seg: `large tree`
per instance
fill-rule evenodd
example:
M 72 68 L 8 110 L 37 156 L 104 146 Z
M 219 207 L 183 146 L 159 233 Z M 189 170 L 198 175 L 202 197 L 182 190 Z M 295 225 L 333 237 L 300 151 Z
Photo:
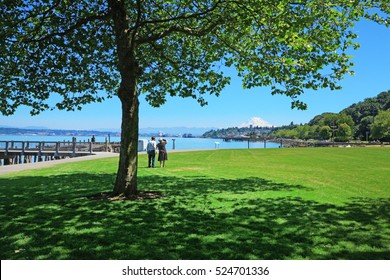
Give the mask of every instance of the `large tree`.
M 390 141 L 390 109 L 385 111 L 380 111 L 378 115 L 376 116 L 374 121 L 371 126 L 371 135 L 373 139 L 378 139 L 382 141 Z
M 121 150 L 117 176 L 113 194 L 137 194 L 137 155 L 139 95 L 146 94 L 146 100 L 153 106 L 158 106 L 166 102 L 166 95 L 195 98 L 201 105 L 206 105 L 205 94 L 218 94 L 231 81 L 223 72 L 224 67 L 235 67 L 245 87 L 270 86 L 272 94 L 283 94 L 292 97 L 292 106 L 303 109 L 307 106 L 296 98 L 307 89 L 339 88 L 337 82 L 352 69 L 348 50 L 358 47 L 354 41 L 356 37 L 352 29 L 355 22 L 365 18 L 389 25 L 389 1 L 306 0 L 197 0 L 28 0 L 1 0 L 0 61 L 1 112 L 5 115 L 13 114 L 20 105 L 30 106 L 32 115 L 54 107 L 67 110 L 80 109 L 82 105 L 114 96 L 120 97 L 122 107 Z

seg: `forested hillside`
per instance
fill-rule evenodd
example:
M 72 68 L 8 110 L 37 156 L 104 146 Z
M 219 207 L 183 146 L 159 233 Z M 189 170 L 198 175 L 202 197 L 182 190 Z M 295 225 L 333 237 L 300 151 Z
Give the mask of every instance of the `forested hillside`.
M 390 141 L 390 118 L 387 118 L 388 112 L 390 113 L 390 91 L 379 93 L 376 97 L 366 99 L 358 103 L 352 105 L 344 109 L 338 113 L 325 113 L 315 116 L 308 124 L 297 126 L 292 129 L 283 129 L 276 131 L 272 134 L 275 137 L 279 137 L 301 139 L 313 139 L 324 140 L 333 139 L 336 141 L 347 141 L 352 139 L 361 140 L 373 140 Z
M 251 134 L 251 137 L 267 134 L 269 136 L 277 138 L 286 138 L 307 140 L 308 139 L 346 141 L 353 139 L 360 140 L 371 140 L 390 141 L 390 91 L 380 93 L 376 97 L 368 98 L 360 102 L 350 106 L 337 113 L 326 112 L 316 116 L 306 124 L 296 125 L 292 124 L 280 127 L 273 127 L 268 130 L 257 130 L 253 128 L 229 128 L 209 131 L 202 136 L 207 137 L 216 137 L 220 138 Z
M 361 139 L 366 137 L 366 132 L 370 130 L 376 116 L 378 115 L 379 111 L 385 111 L 390 109 L 390 89 L 389 91 L 380 93 L 377 97 L 372 98 L 368 98 L 361 102 L 354 104 L 343 110 L 341 112 L 352 117 L 352 119 L 355 125 L 354 138 Z

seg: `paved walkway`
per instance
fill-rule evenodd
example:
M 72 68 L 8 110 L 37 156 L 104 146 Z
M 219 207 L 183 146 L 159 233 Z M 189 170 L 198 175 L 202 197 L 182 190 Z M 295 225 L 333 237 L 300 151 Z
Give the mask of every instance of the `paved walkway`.
M 92 155 L 84 156 L 56 160 L 46 161 L 33 163 L 19 164 L 3 166 L 0 166 L 0 175 L 25 170 L 38 169 L 68 162 L 72 162 L 88 160 L 93 160 L 101 158 L 119 157 L 119 153 L 103 152 L 96 152 Z M 214 150 L 212 149 L 185 149 L 181 150 L 169 150 L 168 153 L 177 152 L 199 151 L 208 150 Z M 144 154 L 147 152 L 139 152 L 139 154 Z
M 38 162 L 34 163 L 19 164 L 3 166 L 0 166 L 0 175 L 19 171 L 31 169 L 38 169 L 68 162 L 72 162 L 88 160 L 92 160 L 102 158 L 117 157 L 120 155 L 117 153 L 101 152 L 97 152 L 92 155 L 70 158 L 55 160 Z

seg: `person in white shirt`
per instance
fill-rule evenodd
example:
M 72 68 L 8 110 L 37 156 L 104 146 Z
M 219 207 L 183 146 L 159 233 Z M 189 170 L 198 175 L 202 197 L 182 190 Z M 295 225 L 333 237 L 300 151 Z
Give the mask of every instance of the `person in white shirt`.
M 154 135 L 152 138 L 151 136 L 151 141 L 149 141 L 147 145 L 148 163 L 148 167 L 150 168 L 154 168 L 155 166 L 156 147 L 156 143 Z

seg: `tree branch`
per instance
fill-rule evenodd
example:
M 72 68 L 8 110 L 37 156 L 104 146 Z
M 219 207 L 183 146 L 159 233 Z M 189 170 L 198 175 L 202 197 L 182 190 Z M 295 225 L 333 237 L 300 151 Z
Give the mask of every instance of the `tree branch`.
M 219 5 L 223 2 L 226 2 L 223 0 L 218 0 L 214 5 L 205 11 L 196 13 L 189 15 L 183 15 L 170 18 L 154 20 L 143 21 L 141 25 L 142 26 L 149 24 L 157 24 L 166 23 L 174 21 L 178 21 L 196 18 L 198 18 L 208 14 L 211 13 L 216 10 Z
M 172 67 L 176 70 L 179 71 L 180 69 L 179 65 L 172 59 L 165 55 L 164 51 L 158 46 L 155 45 L 155 42 L 151 42 L 151 45 L 154 50 L 164 59 L 169 62 Z
M 133 29 L 132 27 L 131 45 L 131 49 L 133 54 L 136 47 L 136 38 L 138 31 L 139 30 L 142 16 L 142 7 L 141 0 L 137 0 L 137 18 L 135 24 Z
M 173 33 L 180 33 L 185 34 L 190 36 L 199 37 L 203 36 L 209 33 L 210 32 L 221 23 L 221 19 L 216 21 L 203 28 L 199 29 L 194 29 L 186 27 L 172 26 L 161 32 L 157 34 L 152 35 L 148 37 L 138 39 L 137 43 L 141 44 L 148 43 L 162 39 L 168 36 Z
M 221 19 L 216 20 L 205 27 L 199 29 L 195 29 L 187 27 L 182 27 L 178 26 L 178 22 L 190 19 L 199 18 L 214 12 L 225 0 L 218 0 L 213 6 L 206 10 L 188 15 L 175 16 L 170 18 L 155 20 L 150 20 L 144 21 L 140 23 L 140 27 L 159 24 L 173 22 L 177 23 L 158 33 L 151 34 L 150 36 L 142 37 L 136 41 L 140 44 L 149 43 L 153 41 L 159 40 L 173 33 L 180 33 L 192 36 L 202 36 L 211 31 L 221 22 Z
M 98 15 L 94 15 L 84 18 L 80 19 L 73 25 L 64 31 L 60 32 L 54 32 L 45 36 L 41 37 L 37 39 L 28 39 L 22 41 L 25 43 L 37 43 L 47 41 L 55 37 L 59 36 L 61 37 L 73 32 L 75 30 L 90 22 L 100 20 L 106 20 L 110 19 L 110 13 L 106 13 L 104 14 Z
M 49 7 L 48 6 L 47 10 L 40 12 L 33 12 L 29 13 L 26 17 L 21 19 L 10 26 L 14 27 L 18 26 L 20 23 L 25 22 L 30 19 L 33 18 L 37 17 L 41 15 L 44 17 L 42 18 L 46 18 L 46 16 L 49 12 L 53 10 L 57 7 L 59 6 L 60 2 L 59 0 Z

